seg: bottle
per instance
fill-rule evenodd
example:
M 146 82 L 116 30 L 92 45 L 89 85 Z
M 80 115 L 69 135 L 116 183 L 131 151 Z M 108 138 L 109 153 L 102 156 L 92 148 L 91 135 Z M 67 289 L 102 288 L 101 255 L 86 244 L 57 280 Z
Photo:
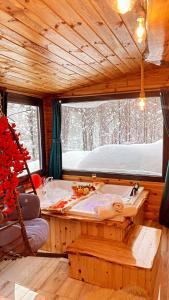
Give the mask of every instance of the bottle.
M 92 174 L 92 186 L 95 191 L 96 179 L 96 174 Z

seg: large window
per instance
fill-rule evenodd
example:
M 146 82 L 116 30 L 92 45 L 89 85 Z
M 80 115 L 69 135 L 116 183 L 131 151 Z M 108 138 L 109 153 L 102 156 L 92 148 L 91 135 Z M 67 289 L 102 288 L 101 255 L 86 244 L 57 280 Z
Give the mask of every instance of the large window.
M 115 100 L 66 103 L 62 105 L 62 138 L 63 160 L 63 170 L 87 171 L 95 173 L 101 172 L 108 173 L 136 174 L 141 175 L 158 176 L 162 176 L 163 128 L 163 120 L 160 99 L 159 97 L 148 97 L 146 101 L 145 111 L 141 111 L 138 104 L 139 99 L 123 99 Z
M 40 109 L 40 105 L 38 105 L 36 101 L 34 104 L 31 100 L 26 99 L 26 101 L 22 103 L 22 98 L 18 103 L 14 101 L 10 101 L 10 96 L 9 99 L 7 109 L 8 119 L 9 117 L 10 122 L 15 122 L 16 124 L 16 130 L 21 133 L 20 137 L 20 141 L 28 150 L 31 157 L 32 158 L 28 161 L 28 165 L 31 173 L 32 172 L 42 170 L 42 153 L 41 134 Z

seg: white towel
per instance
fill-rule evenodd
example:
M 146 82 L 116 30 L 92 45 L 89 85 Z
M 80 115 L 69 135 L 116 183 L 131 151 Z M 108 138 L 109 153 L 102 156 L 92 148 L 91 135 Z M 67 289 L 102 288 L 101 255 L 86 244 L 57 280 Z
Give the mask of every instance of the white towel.
M 117 212 L 119 211 L 112 209 L 114 208 L 110 209 L 105 209 L 105 207 L 96 207 L 96 210 L 97 216 L 100 220 L 109 219 L 110 219 L 116 216 L 130 217 L 135 216 L 137 213 L 137 208 L 133 206 L 127 206 L 129 207 L 124 207 L 122 211 L 121 212 Z
M 112 204 L 112 209 L 117 212 L 122 212 L 124 208 L 124 207 L 123 203 L 119 202 L 115 202 L 113 203 Z
M 119 195 L 113 194 L 112 197 L 112 209 L 117 212 L 122 212 L 124 208 L 123 200 L 121 196 Z
M 107 219 L 109 219 L 119 214 L 119 212 L 118 214 L 115 210 L 111 209 L 105 209 L 105 207 L 98 206 L 100 207 L 96 207 L 96 209 L 97 217 L 102 220 Z

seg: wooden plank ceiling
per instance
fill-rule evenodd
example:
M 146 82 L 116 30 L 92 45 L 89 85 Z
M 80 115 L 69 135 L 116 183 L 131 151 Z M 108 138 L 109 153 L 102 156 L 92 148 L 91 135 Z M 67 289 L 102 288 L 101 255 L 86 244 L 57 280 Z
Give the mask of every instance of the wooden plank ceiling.
M 0 0 L 0 87 L 4 87 L 10 90 L 42 96 L 46 94 L 61 94 L 71 90 L 87 88 L 85 86 L 93 86 L 109 82 L 118 82 L 119 78 L 130 77 L 139 72 L 141 56 L 145 48 L 145 43 L 138 44 L 135 33 L 137 17 L 140 15 L 140 7 L 138 3 L 133 11 L 125 15 L 121 16 L 114 11 L 111 6 L 111 0 L 15 0 Z M 149 63 L 158 64 L 165 64 L 169 61 L 168 46 L 168 21 L 169 1 L 159 0 L 150 0 L 147 13 L 148 35 L 148 46 L 146 54 L 147 67 L 150 71 Z

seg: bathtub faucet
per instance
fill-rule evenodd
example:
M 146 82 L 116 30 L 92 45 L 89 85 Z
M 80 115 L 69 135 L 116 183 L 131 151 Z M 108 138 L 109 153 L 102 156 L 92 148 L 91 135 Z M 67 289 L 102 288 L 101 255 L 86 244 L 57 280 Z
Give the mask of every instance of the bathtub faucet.
M 43 182 L 43 186 L 45 186 L 47 183 L 52 181 L 53 179 L 53 177 L 46 177 L 48 178 L 44 178 Z
M 135 196 L 139 188 L 139 183 L 135 183 L 131 191 L 130 196 Z
M 45 195 L 47 194 L 47 184 L 53 180 L 53 177 L 46 177 L 48 178 L 44 178 L 43 181 L 42 194 Z

